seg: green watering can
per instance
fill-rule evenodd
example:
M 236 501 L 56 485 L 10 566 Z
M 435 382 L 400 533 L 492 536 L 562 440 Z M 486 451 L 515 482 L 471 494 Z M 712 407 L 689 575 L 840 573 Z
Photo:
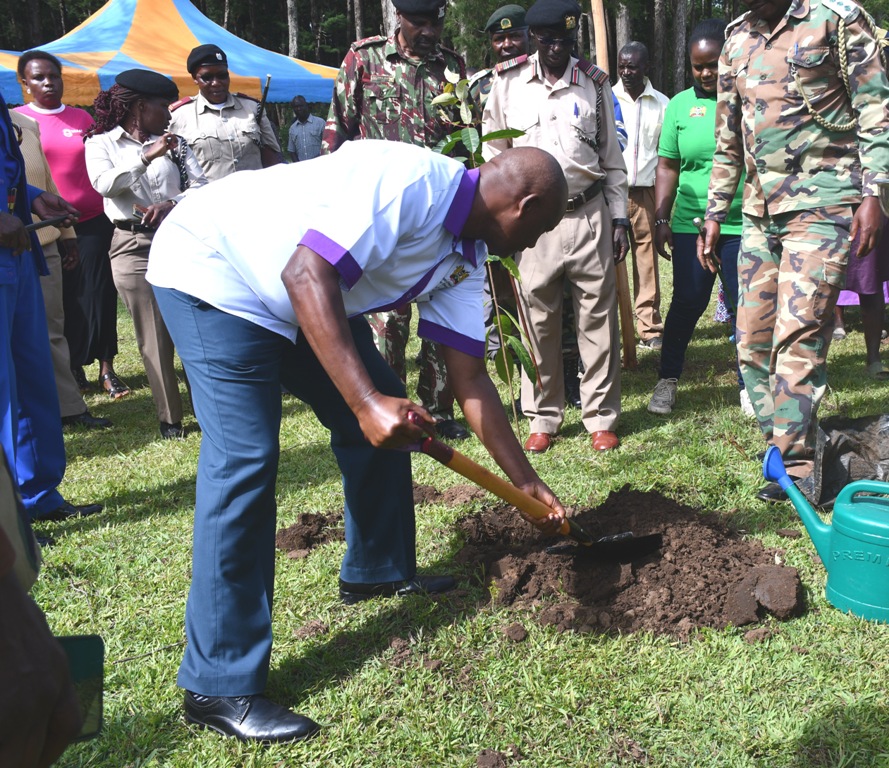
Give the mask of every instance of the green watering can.
M 788 496 L 802 520 L 828 573 L 826 595 L 829 602 L 837 608 L 868 619 L 889 623 L 889 483 L 872 480 L 862 480 L 851 483 L 841 490 L 834 505 L 831 525 L 824 523 L 804 495 L 787 474 L 778 448 L 770 445 L 764 458 L 763 473 L 766 479 L 778 483 Z

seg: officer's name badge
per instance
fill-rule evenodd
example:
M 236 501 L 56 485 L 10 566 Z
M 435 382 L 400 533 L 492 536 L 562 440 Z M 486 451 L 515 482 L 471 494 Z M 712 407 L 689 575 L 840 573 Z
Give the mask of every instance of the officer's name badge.
M 501 30 L 506 30 L 512 28 L 512 22 L 510 18 L 501 19 L 500 24 Z
M 689 116 L 691 118 L 698 118 L 706 116 L 707 109 L 706 106 L 694 106 L 690 109 Z
M 571 30 L 576 28 L 577 20 L 575 16 L 565 16 L 565 30 Z

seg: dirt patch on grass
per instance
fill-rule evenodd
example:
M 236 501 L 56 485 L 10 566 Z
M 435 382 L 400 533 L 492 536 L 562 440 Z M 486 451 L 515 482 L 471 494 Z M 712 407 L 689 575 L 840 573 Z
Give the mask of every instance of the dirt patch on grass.
M 663 549 L 634 562 L 606 562 L 588 557 L 581 548 L 570 554 L 546 553 L 547 546 L 565 541 L 544 539 L 509 506 L 498 506 L 470 516 L 459 523 L 467 539 L 456 560 L 467 565 L 482 565 L 485 581 L 491 585 L 496 604 L 532 609 L 538 621 L 562 629 L 587 632 L 642 631 L 686 637 L 696 628 L 751 625 L 771 613 L 781 619 L 800 614 L 805 608 L 797 570 L 776 564 L 776 550 L 765 549 L 757 540 L 746 540 L 717 515 L 706 515 L 656 493 L 634 491 L 626 487 L 612 494 L 600 507 L 576 511 L 576 519 L 594 538 L 629 531 L 639 536 L 654 533 L 663 534 Z
M 626 632 L 645 631 L 685 638 L 698 627 L 743 626 L 758 623 L 769 614 L 782 620 L 802 613 L 805 608 L 798 572 L 779 563 L 781 550 L 767 549 L 757 540 L 743 538 L 724 518 L 685 506 L 657 493 L 635 491 L 627 487 L 613 493 L 600 507 L 575 510 L 575 519 L 595 538 L 630 531 L 639 536 L 660 532 L 664 538 L 661 550 L 629 563 L 594 559 L 579 546 L 574 552 L 554 554 L 546 551 L 549 546 L 567 543 L 563 537 L 544 539 L 508 505 L 487 507 L 458 522 L 466 540 L 455 560 L 491 586 L 495 603 L 531 611 L 535 620 L 563 631 L 598 632 Z M 292 558 L 306 557 L 316 546 L 343 539 L 343 511 L 300 514 L 296 524 L 278 531 L 275 544 Z M 469 505 L 489 496 L 475 486 L 456 485 L 442 493 L 431 486 L 414 487 L 415 503 L 443 503 L 450 506 Z M 516 623 L 503 632 L 509 642 L 523 642 L 525 629 Z M 767 632 L 748 635 L 748 643 L 767 640 Z M 396 660 L 401 660 L 406 648 L 393 647 Z M 453 592 L 441 597 L 456 599 L 459 595 Z M 457 599 L 452 608 L 457 612 L 461 603 Z

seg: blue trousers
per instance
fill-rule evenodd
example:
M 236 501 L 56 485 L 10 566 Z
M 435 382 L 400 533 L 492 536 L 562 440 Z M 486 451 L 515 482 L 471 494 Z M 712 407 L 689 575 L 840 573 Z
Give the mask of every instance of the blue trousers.
M 265 690 L 272 640 L 271 624 L 276 518 L 275 488 L 278 465 L 282 386 L 308 404 L 331 434 L 331 444 L 343 477 L 347 551 L 341 567 L 341 579 L 354 582 L 396 581 L 415 576 L 415 525 L 409 452 L 374 449 L 365 439 L 355 417 L 301 335 L 296 344 L 249 321 L 227 314 L 196 298 L 176 290 L 155 288 L 156 299 L 190 380 L 195 411 L 203 432 L 197 475 L 192 581 L 186 609 L 187 647 L 178 677 L 179 686 L 203 695 L 230 696 L 257 694 Z M 367 322 L 361 317 L 349 322 L 361 358 L 380 392 L 404 397 L 404 385 L 377 351 Z
M 7 456 L 14 465 L 16 477 L 25 507 L 31 516 L 52 511 L 65 503 L 57 488 L 64 475 L 66 462 L 58 397 L 55 384 L 43 298 L 33 255 L 26 251 L 19 257 L 3 254 L 0 259 L 0 385 L 0 441 Z
M 674 233 L 672 258 L 673 278 L 673 295 L 664 325 L 664 329 L 659 378 L 681 378 L 687 349 L 697 323 L 709 304 L 716 275 L 700 265 L 696 253 L 697 234 Z M 727 297 L 731 297 L 737 306 L 738 298 L 738 282 L 737 263 L 740 240 L 740 235 L 726 235 L 720 237 L 717 243 L 717 255 L 720 259 Z M 737 373 L 738 387 L 744 387 L 739 367 Z M 732 333 L 735 334 L 736 311 L 732 313 Z

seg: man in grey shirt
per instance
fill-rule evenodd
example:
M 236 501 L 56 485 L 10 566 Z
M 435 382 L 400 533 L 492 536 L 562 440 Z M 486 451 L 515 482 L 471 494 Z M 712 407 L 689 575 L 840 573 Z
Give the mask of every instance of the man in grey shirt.
M 304 97 L 297 94 L 292 101 L 292 105 L 295 115 L 295 119 L 289 130 L 289 135 L 287 151 L 291 162 L 303 161 L 316 157 L 320 154 L 323 130 L 325 126 L 325 120 L 310 113 L 308 105 Z

